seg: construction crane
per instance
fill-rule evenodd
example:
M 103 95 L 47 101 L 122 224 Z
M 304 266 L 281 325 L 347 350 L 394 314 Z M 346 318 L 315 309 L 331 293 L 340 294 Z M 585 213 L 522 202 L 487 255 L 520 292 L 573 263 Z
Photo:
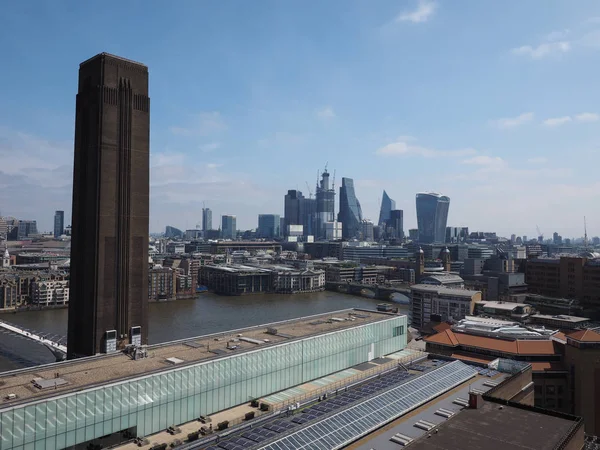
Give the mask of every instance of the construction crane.
M 313 194 L 307 181 L 305 182 L 308 190 L 309 195 L 309 199 L 312 199 L 312 196 Z
M 538 240 L 540 237 L 543 242 L 543 236 L 544 236 L 540 229 L 538 225 L 536 225 L 536 229 L 538 234 Z
M 332 181 L 332 190 L 335 191 L 335 181 L 336 171 L 334 168 L 334 171 Z
M 586 218 L 584 215 L 584 246 L 587 252 L 588 248 L 588 244 L 587 229 Z

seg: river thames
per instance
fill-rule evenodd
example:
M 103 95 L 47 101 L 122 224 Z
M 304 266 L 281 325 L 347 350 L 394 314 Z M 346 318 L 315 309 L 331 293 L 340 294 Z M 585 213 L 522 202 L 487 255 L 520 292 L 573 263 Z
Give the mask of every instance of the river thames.
M 202 294 L 193 299 L 156 303 L 149 303 L 149 343 L 152 344 L 208 334 L 343 309 L 355 307 L 374 310 L 380 301 L 368 298 L 325 291 L 316 293 L 288 295 L 268 294 L 236 297 L 220 296 L 210 293 Z M 53 362 L 54 358 L 48 349 L 39 344 L 8 334 L 0 334 L 0 371 Z M 57 334 L 66 337 L 68 312 L 67 308 L 0 315 L 0 319 L 40 332 Z M 402 312 L 407 313 L 407 306 L 396 305 Z

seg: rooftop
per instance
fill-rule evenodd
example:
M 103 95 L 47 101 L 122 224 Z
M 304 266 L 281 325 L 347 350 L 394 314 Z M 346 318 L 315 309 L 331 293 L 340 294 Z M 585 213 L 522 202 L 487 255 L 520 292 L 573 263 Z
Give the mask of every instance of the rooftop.
M 600 333 L 594 331 L 589 329 L 581 330 L 567 335 L 567 339 L 570 339 L 581 342 L 600 342 Z
M 589 318 L 582 317 L 567 315 L 551 315 L 535 314 L 529 317 L 536 319 L 554 320 L 567 322 L 574 323 L 586 322 L 592 320 Z
M 458 275 L 449 273 L 435 273 L 437 274 L 430 275 L 425 278 L 430 278 L 435 280 L 438 281 L 443 284 L 446 283 L 460 283 L 464 282 L 463 278 Z
M 507 340 L 490 337 L 478 336 L 470 334 L 446 330 L 424 339 L 427 343 L 438 344 L 452 347 L 456 347 L 460 345 L 470 347 L 500 352 L 505 354 L 518 355 L 555 355 L 559 353 L 555 346 L 555 342 L 549 339 L 543 340 Z
M 493 309 L 511 311 L 518 307 L 529 307 L 529 305 L 522 303 L 518 303 L 498 301 L 484 301 L 480 303 L 484 307 L 495 308 Z
M 432 292 L 436 292 L 440 295 L 444 295 L 459 296 L 471 298 L 480 291 L 466 290 L 467 289 L 450 288 L 439 286 L 422 284 L 419 284 L 411 286 L 411 291 Z
M 203 267 L 208 268 L 212 270 L 217 270 L 225 272 L 236 273 L 243 272 L 247 273 L 251 272 L 260 273 L 271 273 L 271 270 L 266 268 L 262 268 L 251 266 L 235 264 L 228 265 L 207 265 Z
M 485 401 L 479 409 L 465 409 L 437 427 L 435 431 L 410 444 L 410 450 L 445 449 L 478 450 L 482 449 L 491 450 L 517 450 L 530 449 L 534 450 L 558 448 L 560 444 L 568 441 L 572 430 L 578 423 L 575 418 L 569 419 L 565 416 L 545 414 L 531 407 L 502 405 L 491 401 Z
M 17 394 L 17 399 L 11 402 L 7 401 L 0 403 L 0 409 L 20 403 L 72 391 L 78 391 L 100 385 L 145 376 L 151 373 L 164 371 L 174 367 L 166 358 L 177 358 L 183 361 L 177 367 L 218 359 L 255 349 L 259 346 L 266 347 L 333 331 L 341 330 L 388 319 L 395 314 L 357 309 L 349 309 L 323 314 L 236 330 L 148 346 L 148 358 L 134 361 L 124 353 L 118 352 L 107 355 L 101 355 L 8 372 L 0 373 L 0 399 L 4 398 L 10 394 Z M 58 373 L 67 383 L 49 392 L 35 388 L 32 384 L 33 378 L 54 379 Z M 238 339 L 239 334 L 256 342 L 236 342 L 238 348 L 234 350 L 228 349 L 228 342 L 232 339 Z M 267 328 L 276 328 L 277 335 L 267 333 Z M 330 320 L 336 318 L 349 320 Z M 270 340 L 265 344 L 264 339 Z
M 80 64 L 80 66 L 85 64 L 97 58 L 103 57 L 107 57 L 113 59 L 121 60 L 121 61 L 138 65 L 145 67 L 147 67 L 145 64 L 128 59 L 115 55 L 106 52 L 102 52 L 84 61 Z

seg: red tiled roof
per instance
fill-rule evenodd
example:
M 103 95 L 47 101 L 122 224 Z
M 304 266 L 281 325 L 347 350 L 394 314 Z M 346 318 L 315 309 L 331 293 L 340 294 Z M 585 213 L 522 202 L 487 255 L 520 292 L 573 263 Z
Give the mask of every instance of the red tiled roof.
M 451 328 L 451 325 L 446 322 L 441 322 L 432 328 L 438 332 L 441 332 L 447 330 Z
M 557 371 L 564 371 L 566 370 L 561 363 L 555 362 L 530 362 L 532 367 L 532 371 L 536 372 Z
M 451 355 L 452 358 L 458 359 L 463 361 L 480 363 L 481 364 L 487 364 L 497 358 L 482 355 L 472 356 L 468 354 L 461 352 L 456 352 Z
M 582 330 L 569 334 L 568 337 L 569 338 L 576 340 L 580 342 L 600 342 L 600 334 L 590 329 L 585 329 L 587 330 Z
M 497 351 L 504 353 L 518 355 L 553 355 L 557 354 L 554 341 L 548 340 L 508 340 L 479 336 L 463 333 L 456 333 L 451 330 L 447 330 L 424 339 L 426 342 L 444 345 L 452 347 L 464 346 Z

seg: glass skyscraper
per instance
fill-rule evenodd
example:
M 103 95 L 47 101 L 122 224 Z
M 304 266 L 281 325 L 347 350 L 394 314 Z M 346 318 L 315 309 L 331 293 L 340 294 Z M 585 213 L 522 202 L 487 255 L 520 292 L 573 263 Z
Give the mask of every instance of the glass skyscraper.
M 202 230 L 205 231 L 212 230 L 212 212 L 210 208 L 202 208 Z
M 223 239 L 227 239 L 236 240 L 236 216 L 232 215 L 222 215 L 222 235 Z
M 64 232 L 64 211 L 55 211 L 54 222 L 54 238 L 59 238 Z
M 258 224 L 257 233 L 259 238 L 270 238 L 268 239 L 278 238 L 280 235 L 280 216 L 275 214 L 259 214 L 258 219 Z
M 384 189 L 381 205 L 378 226 L 385 230 L 387 222 L 388 222 L 391 216 L 391 211 L 396 209 L 396 204 L 394 200 L 389 197 Z
M 424 244 L 431 243 L 444 243 L 446 236 L 446 227 L 450 201 L 449 197 L 434 193 L 418 193 L 416 196 L 416 207 L 418 228 L 419 242 Z
M 360 203 L 355 195 L 354 184 L 352 178 L 342 178 L 342 185 L 340 188 L 340 204 L 338 216 L 338 221 L 342 223 L 342 239 L 349 239 L 358 238 L 360 234 L 360 224 L 362 220 L 362 212 Z

